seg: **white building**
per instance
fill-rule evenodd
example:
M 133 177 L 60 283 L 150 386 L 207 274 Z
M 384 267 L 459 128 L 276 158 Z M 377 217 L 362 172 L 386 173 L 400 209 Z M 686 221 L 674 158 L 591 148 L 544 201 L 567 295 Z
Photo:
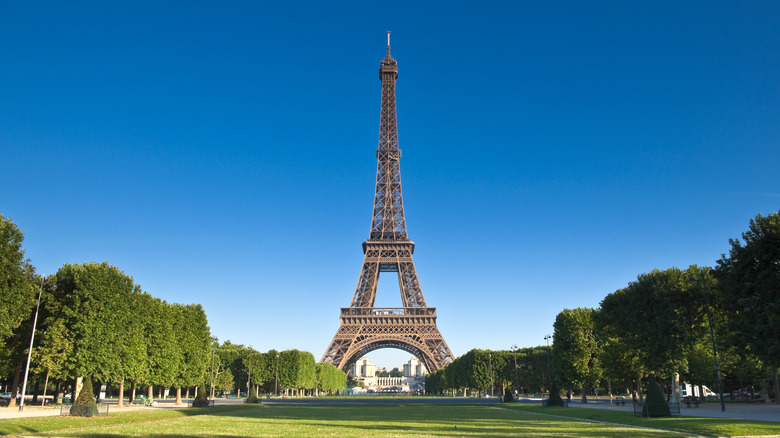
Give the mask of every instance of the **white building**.
M 417 358 L 413 357 L 405 364 L 398 369 L 402 369 L 403 377 L 377 377 L 377 367 L 369 360 L 365 358 L 359 359 L 352 367 L 350 371 L 353 376 L 358 380 L 363 382 L 366 391 L 371 392 L 398 391 L 417 391 L 422 389 L 427 369 Z
M 404 377 L 423 377 L 428 374 L 426 367 L 417 358 L 413 357 L 408 361 L 408 363 L 403 365 L 403 373 Z

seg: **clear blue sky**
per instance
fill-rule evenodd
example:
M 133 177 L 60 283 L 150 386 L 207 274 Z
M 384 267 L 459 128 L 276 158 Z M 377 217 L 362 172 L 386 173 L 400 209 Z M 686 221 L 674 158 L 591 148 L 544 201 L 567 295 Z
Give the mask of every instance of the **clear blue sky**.
M 338 328 L 339 307 L 349 305 L 362 261 L 361 242 L 368 237 L 374 188 L 380 100 L 379 63 L 385 52 L 385 31 L 392 30 L 392 50 L 400 69 L 397 91 L 402 177 L 409 237 L 417 243 L 415 261 L 427 303 L 438 308 L 439 328 L 456 356 L 476 347 L 498 349 L 542 344 L 562 308 L 597 307 L 603 297 L 652 269 L 714 264 L 757 213 L 777 212 L 780 202 L 780 7 L 779 1 L 621 2 L 321 2 L 76 2 L 4 2 L 0 7 L 0 213 L 13 219 L 25 234 L 26 253 L 41 274 L 52 274 L 64 263 L 105 260 L 119 267 L 150 293 L 172 302 L 203 304 L 214 336 L 262 350 L 296 348 L 312 352 L 318 360 Z M 380 277 L 379 305 L 401 305 L 393 273 Z M 374 356 L 379 365 L 396 366 L 408 356 L 390 351 Z

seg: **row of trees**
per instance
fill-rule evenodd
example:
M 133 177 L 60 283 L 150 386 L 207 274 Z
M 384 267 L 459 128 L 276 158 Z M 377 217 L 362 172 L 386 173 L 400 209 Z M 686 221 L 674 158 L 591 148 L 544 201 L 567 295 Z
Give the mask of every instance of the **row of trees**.
M 456 359 L 449 365 L 426 376 L 425 387 L 427 394 L 441 394 L 481 396 L 485 394 L 502 394 L 510 388 L 520 393 L 542 393 L 550 384 L 550 348 L 546 346 L 540 346 L 511 350 L 484 350 L 474 349 Z
M 83 378 L 88 377 L 93 381 L 116 384 L 123 395 L 125 381 L 131 381 L 134 395 L 137 384 L 148 386 L 149 396 L 153 397 L 153 386 L 177 389 L 177 402 L 181 404 L 181 389 L 201 384 L 207 370 L 211 339 L 205 312 L 200 305 L 170 304 L 145 292 L 118 268 L 104 263 L 66 264 L 40 284 L 41 296 L 37 328 L 30 369 L 32 379 L 59 382 L 60 392 L 67 383 L 75 382 L 74 389 L 78 392 Z M 21 372 L 28 352 L 34 314 L 29 314 L 6 339 L 4 347 L 0 351 L 5 375 L 13 374 L 12 392 L 17 392 Z
M 214 350 L 213 367 L 213 380 L 212 397 L 215 390 L 222 391 L 236 390 L 237 394 L 254 389 L 256 393 L 283 393 L 288 396 L 303 395 L 318 395 L 322 393 L 335 393 L 346 389 L 346 374 L 331 364 L 325 363 L 316 363 L 313 354 L 293 349 L 282 351 L 273 350 L 263 353 L 239 344 L 232 344 L 229 340 L 220 345 L 216 340 L 212 345 Z
M 492 384 L 499 388 L 514 387 L 526 392 L 542 390 L 552 383 L 572 392 L 580 391 L 584 402 L 594 388 L 620 388 L 620 392 L 633 390 L 642 401 L 643 387 L 650 379 L 680 377 L 687 383 L 718 388 L 713 345 L 717 351 L 725 388 L 732 389 L 755 385 L 762 379 L 772 378 L 776 403 L 780 397 L 777 369 L 780 364 L 780 325 L 777 318 L 780 313 L 780 212 L 765 217 L 758 214 L 740 240 L 730 240 L 731 250 L 728 256 L 724 254 L 713 269 L 693 265 L 686 269 L 673 268 L 639 275 L 636 281 L 606 296 L 598 309 L 581 308 L 564 310 L 555 318 L 553 344 L 550 350 L 543 346 L 509 351 L 472 350 L 444 368 L 428 375 L 426 382 L 426 393 L 467 394 L 469 390 L 484 393 Z
M 236 389 L 240 393 L 243 389 L 263 387 L 267 393 L 282 387 L 286 393 L 319 392 L 332 393 L 346 388 L 346 374 L 329 364 L 316 364 L 311 353 L 296 350 L 260 352 L 227 341 L 221 345 L 211 336 L 205 312 L 200 305 L 170 304 L 143 291 L 132 278 L 108 263 L 65 264 L 55 274 L 43 279 L 25 256 L 22 244 L 24 236 L 12 221 L 0 215 L 0 376 L 12 376 L 12 392 L 17 393 L 29 347 L 36 311 L 38 318 L 31 363 L 31 380 L 48 386 L 51 380 L 61 393 L 67 385 L 79 391 L 82 380 L 111 384 L 124 396 L 125 381 L 132 385 L 131 397 L 135 395 L 137 385 L 148 386 L 148 397 L 153 398 L 155 386 L 161 391 L 176 387 L 177 403 L 181 403 L 182 388 L 186 388 L 188 397 L 190 387 L 211 384 L 211 391 Z M 40 294 L 40 309 L 35 307 Z
M 589 389 L 605 379 L 614 384 L 633 388 L 642 400 L 642 382 L 652 378 L 672 379 L 678 376 L 688 383 L 717 388 L 716 350 L 725 387 L 729 389 L 757 385 L 761 379 L 772 379 L 776 401 L 779 394 L 777 369 L 780 364 L 780 326 L 776 317 L 780 314 L 780 212 L 765 217 L 761 215 L 750 221 L 749 230 L 742 235 L 743 241 L 731 240 L 731 252 L 723 255 L 714 269 L 692 265 L 685 270 L 674 268 L 639 275 L 636 281 L 606 296 L 598 309 L 567 309 L 558 314 L 554 323 L 553 367 L 556 378 L 565 388 L 582 390 L 583 402 Z
M 124 382 L 132 382 L 134 395 L 136 385 L 148 385 L 150 397 L 153 386 L 177 388 L 177 401 L 181 401 L 181 389 L 201 384 L 207 371 L 211 338 L 205 312 L 199 304 L 170 304 L 143 291 L 130 276 L 106 262 L 101 263 L 65 264 L 56 273 L 44 279 L 39 275 L 24 254 L 22 233 L 11 220 L 0 216 L 0 376 L 12 376 L 12 392 L 16 393 L 27 357 L 34 321 L 38 315 L 30 368 L 31 380 L 57 383 L 59 393 L 70 383 L 77 393 L 84 379 L 115 384 L 124 392 Z M 40 306 L 35 305 L 39 296 Z

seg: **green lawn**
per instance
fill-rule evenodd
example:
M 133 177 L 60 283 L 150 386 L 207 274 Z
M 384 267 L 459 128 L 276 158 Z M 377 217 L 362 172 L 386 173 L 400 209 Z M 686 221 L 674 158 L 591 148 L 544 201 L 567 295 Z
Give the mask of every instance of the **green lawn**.
M 300 436 L 518 436 L 524 435 L 547 437 L 554 436 L 645 437 L 686 436 L 676 432 L 635 428 L 631 425 L 657 428 L 683 430 L 710 435 L 729 435 L 724 427 L 735 424 L 735 420 L 710 427 L 711 419 L 704 421 L 689 418 L 653 420 L 632 417 L 630 413 L 605 411 L 602 418 L 593 418 L 621 424 L 594 423 L 566 417 L 581 415 L 585 418 L 603 414 L 592 409 L 563 409 L 510 405 L 468 405 L 402 404 L 380 405 L 363 404 L 359 405 L 238 405 L 196 409 L 164 409 L 121 412 L 95 418 L 46 417 L 0 420 L 0 434 L 18 434 L 44 436 L 114 437 L 118 436 L 167 438 L 199 436 L 225 437 Z M 751 428 L 751 434 L 766 433 L 780 434 L 780 424 L 755 422 L 737 422 Z

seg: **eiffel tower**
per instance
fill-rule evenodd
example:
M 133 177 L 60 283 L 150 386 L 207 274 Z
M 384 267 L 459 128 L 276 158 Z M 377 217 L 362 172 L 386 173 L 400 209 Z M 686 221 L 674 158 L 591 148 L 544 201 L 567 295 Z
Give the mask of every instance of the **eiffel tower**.
M 360 274 L 350 307 L 341 308 L 340 327 L 320 361 L 331 363 L 340 369 L 347 371 L 360 358 L 372 351 L 383 348 L 396 348 L 409 352 L 423 362 L 429 372 L 438 370 L 453 360 L 452 354 L 436 325 L 436 309 L 427 306 L 417 275 L 412 256 L 416 244 L 408 239 L 403 206 L 399 161 L 401 154 L 398 143 L 395 91 L 395 83 L 398 77 L 397 61 L 390 56 L 390 32 L 387 32 L 387 56 L 380 61 L 379 75 L 382 85 L 382 89 L 379 142 L 377 152 L 377 176 L 372 221 L 369 239 L 362 244 L 364 258 Z M 379 275 L 383 272 L 397 272 L 403 308 L 374 308 Z

